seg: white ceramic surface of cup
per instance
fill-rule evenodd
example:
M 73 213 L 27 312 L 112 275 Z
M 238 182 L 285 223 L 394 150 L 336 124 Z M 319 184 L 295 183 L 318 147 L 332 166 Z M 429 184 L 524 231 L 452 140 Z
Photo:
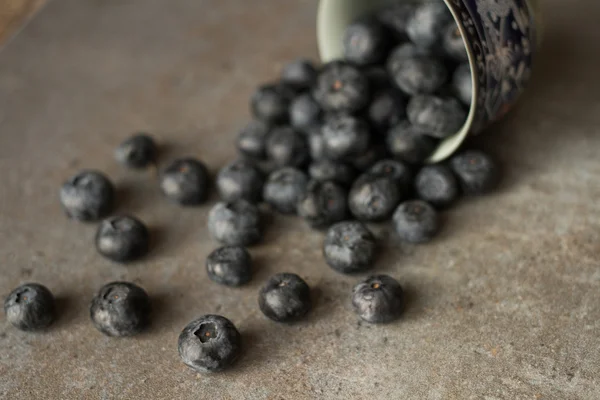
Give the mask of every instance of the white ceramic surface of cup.
M 466 122 L 460 130 L 450 137 L 442 141 L 431 156 L 428 162 L 440 162 L 456 151 L 469 134 L 477 134 L 493 121 L 503 117 L 514 104 L 527 85 L 531 72 L 532 59 L 541 38 L 541 18 L 538 0 L 443 0 L 451 11 L 465 41 L 472 73 L 473 87 L 473 99 Z M 371 13 L 386 4 L 400 1 L 418 3 L 418 0 L 320 0 L 317 21 L 317 36 L 320 56 L 323 63 L 342 58 L 343 54 L 342 38 L 346 27 L 360 16 Z

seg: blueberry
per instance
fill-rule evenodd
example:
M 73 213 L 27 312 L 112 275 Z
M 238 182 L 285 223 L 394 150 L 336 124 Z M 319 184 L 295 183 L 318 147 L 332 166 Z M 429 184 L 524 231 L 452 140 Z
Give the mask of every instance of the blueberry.
M 281 80 L 283 82 L 296 90 L 305 90 L 310 89 L 316 80 L 317 74 L 317 70 L 312 62 L 306 59 L 298 59 L 285 65 L 282 71 Z
M 453 75 L 452 83 L 452 87 L 454 92 L 460 101 L 467 106 L 470 106 L 472 102 L 472 95 L 473 87 L 471 71 L 470 65 L 468 63 L 464 63 L 457 67 Z
M 363 154 L 368 149 L 370 141 L 370 132 L 368 124 L 364 120 L 348 115 L 337 115 L 328 117 L 322 128 L 324 151 L 328 158 L 335 160 L 351 159 L 353 157 Z
M 282 84 L 267 84 L 259 87 L 253 95 L 251 99 L 251 110 L 254 116 L 259 119 L 269 123 L 285 123 L 288 119 L 288 111 L 290 103 L 295 93 L 288 87 Z
M 377 13 L 377 17 L 382 24 L 390 31 L 396 40 L 406 40 L 406 31 L 407 25 L 415 10 L 415 6 L 412 4 L 394 4 L 383 8 Z
M 361 223 L 356 221 L 346 221 L 335 224 L 328 229 L 324 242 L 323 253 L 327 264 L 337 271 L 344 273 L 352 273 L 365 271 L 371 267 L 375 256 L 376 245 L 375 238 L 371 232 Z
M 375 93 L 367 111 L 368 119 L 375 131 L 383 135 L 393 126 L 401 122 L 404 118 L 406 114 L 406 101 L 400 92 L 391 88 L 386 89 Z
M 389 43 L 387 33 L 383 26 L 376 19 L 370 19 L 350 24 L 346 29 L 343 38 L 344 58 L 349 61 L 357 65 L 364 65 L 380 63 L 386 58 L 389 48 Z
M 426 160 L 433 152 L 436 146 L 436 141 L 432 138 L 426 135 L 424 131 L 406 121 L 403 121 L 389 130 L 387 137 L 387 148 L 391 155 L 400 160 L 413 164 L 419 164 Z
M 298 202 L 298 214 L 307 221 L 310 226 L 314 228 L 324 228 L 329 226 L 334 223 L 344 220 L 347 215 L 347 210 L 346 191 L 339 185 L 330 181 L 326 182 L 310 181 L 305 192 Z
M 90 317 L 95 327 L 101 332 L 108 336 L 117 337 L 136 335 L 146 329 L 150 324 L 151 304 L 149 296 L 141 287 L 129 282 L 113 282 L 105 285 L 100 289 L 93 299 L 90 306 Z
M 290 127 L 286 126 L 282 126 L 274 129 L 271 133 L 267 141 L 267 153 L 270 159 L 278 166 L 282 167 L 286 166 L 297 167 L 302 166 L 308 159 L 309 155 L 308 146 L 305 137 Z
M 228 202 L 243 199 L 253 203 L 260 201 L 262 194 L 262 189 L 264 181 L 262 174 L 252 163 L 242 160 L 236 160 L 221 169 L 216 178 L 216 187 L 222 200 Z
M 325 65 L 318 76 L 316 84 L 313 90 L 313 96 L 325 111 L 332 112 L 345 112 L 352 113 L 362 109 L 369 103 L 369 82 L 365 75 L 357 68 L 347 63 L 339 61 L 335 61 Z
M 263 200 L 270 205 L 276 210 L 285 214 L 296 214 L 298 202 L 305 193 L 308 182 L 308 177 L 301 171 L 296 168 L 286 167 L 281 169 L 277 170 L 270 174 L 263 188 Z
M 55 320 L 55 309 L 54 298 L 51 292 L 45 286 L 35 283 L 28 283 L 19 286 L 10 293 L 6 298 L 4 302 L 4 310 L 7 321 L 17 328 L 24 331 L 31 331 L 40 330 L 50 325 Z
M 393 215 L 393 226 L 400 239 L 412 243 L 422 243 L 430 241 L 439 230 L 439 224 L 437 212 L 431 205 L 424 201 L 420 200 L 412 200 L 403 203 L 397 208 Z
M 349 186 L 354 180 L 356 176 L 356 172 L 350 165 L 338 162 L 328 160 L 314 161 L 309 167 L 308 173 L 312 179 L 320 182 L 331 181 L 345 187 Z
M 385 146 L 381 143 L 374 143 L 364 152 L 352 158 L 351 161 L 352 166 L 357 170 L 363 172 L 367 170 L 377 162 L 377 161 L 387 157 L 387 152 Z
M 239 286 L 250 281 L 252 276 L 251 257 L 248 251 L 243 246 L 225 246 L 215 250 L 207 256 L 206 266 L 208 275 L 210 279 L 217 283 L 229 286 Z
M 390 178 L 396 182 L 403 191 L 407 190 L 411 187 L 413 180 L 413 170 L 405 164 L 399 161 L 388 159 L 383 160 L 379 161 L 369 168 L 368 172 L 374 175 L 378 175 Z
M 299 319 L 309 312 L 312 306 L 310 295 L 310 289 L 306 282 L 296 274 L 288 273 L 280 273 L 271 277 L 260 290 L 258 300 L 259 306 L 264 315 L 276 322 L 291 322 Z
M 437 207 L 443 208 L 449 206 L 457 199 L 459 194 L 458 183 L 454 175 L 450 169 L 444 165 L 439 164 L 437 165 L 429 165 L 422 168 L 418 173 L 415 180 L 416 190 L 419 198 L 432 204 Z
M 220 202 L 214 205 L 209 214 L 208 219 L 208 229 L 214 239 L 227 245 L 236 245 L 247 246 L 257 243 L 262 238 L 260 218 L 260 214 L 258 208 L 245 200 L 242 199 L 231 202 Z
M 443 139 L 448 137 L 458 132 L 466 120 L 467 115 L 459 101 L 454 98 L 445 98 L 433 96 L 421 95 L 417 95 L 410 99 L 407 109 L 408 118 L 411 123 L 423 130 L 433 137 Z
M 370 277 L 354 286 L 352 293 L 352 303 L 355 313 L 364 320 L 371 323 L 383 323 L 390 322 L 398 318 L 403 312 L 405 308 L 405 295 L 403 290 L 399 283 L 394 279 L 386 275 L 377 275 Z
M 459 180 L 463 193 L 470 195 L 480 195 L 488 193 L 497 186 L 499 179 L 499 168 L 496 162 L 487 154 L 481 151 L 475 150 L 466 150 L 454 156 L 450 161 L 450 165 Z
M 306 131 L 306 136 L 308 143 L 310 158 L 313 160 L 321 160 L 326 159 L 325 147 L 323 134 L 321 125 L 314 125 Z
M 263 160 L 266 156 L 266 148 L 267 138 L 270 132 L 271 128 L 269 124 L 263 121 L 257 120 L 252 120 L 238 133 L 237 140 L 237 148 L 242 155 L 255 159 Z
M 468 55 L 462 35 L 456 23 L 453 21 L 448 24 L 444 30 L 443 34 L 442 43 L 443 48 L 446 54 L 451 57 L 455 60 L 459 62 L 464 62 L 468 60 Z
M 179 336 L 178 341 L 178 350 L 180 357 L 185 364 L 197 372 L 203 373 L 218 372 L 230 367 L 239 356 L 241 352 L 241 336 L 238 330 L 230 320 L 224 317 L 216 315 L 205 315 L 189 323 L 183 330 Z
M 322 111 L 320 106 L 309 93 L 303 93 L 295 98 L 291 103 L 289 112 L 290 114 L 290 122 L 293 128 L 304 131 L 308 128 L 319 123 L 321 118 Z
M 391 56 L 388 62 L 388 70 L 396 85 L 405 93 L 410 95 L 425 94 L 429 94 L 438 90 L 448 79 L 448 72 L 444 63 L 439 59 L 432 56 L 424 55 L 416 55 L 412 57 L 399 58 Z
M 160 174 L 160 186 L 162 191 L 168 199 L 181 205 L 196 205 L 204 203 L 208 197 L 209 187 L 209 175 L 206 166 L 201 162 L 192 158 L 183 158 L 174 161 L 167 166 Z
M 115 151 L 115 158 L 122 164 L 128 167 L 140 169 L 156 162 L 157 151 L 157 147 L 153 139 L 147 134 L 140 133 L 129 138 L 120 144 Z
M 93 221 L 103 217 L 112 211 L 115 191 L 114 186 L 106 176 L 99 172 L 90 170 L 85 170 L 72 177 L 64 183 L 60 191 L 60 200 L 67 216 L 74 219 L 82 221 Z
M 445 26 L 453 20 L 452 16 L 446 5 L 441 1 L 434 1 L 421 4 L 417 7 L 407 22 L 406 31 L 408 36 L 413 43 L 420 47 L 426 48 L 430 48 L 437 44 Z
M 394 66 L 394 69 L 406 60 L 422 56 L 430 56 L 431 52 L 427 49 L 415 46 L 413 43 L 407 42 L 399 45 L 392 50 L 388 58 L 387 64 L 388 70 L 393 69 L 390 67 Z
M 96 247 L 99 253 L 106 258 L 116 262 L 129 262 L 140 258 L 148 252 L 149 246 L 149 232 L 146 226 L 139 220 L 131 216 L 115 216 L 103 220 L 98 227 L 95 239 Z
M 360 220 L 369 221 L 380 221 L 388 218 L 404 196 L 403 190 L 395 180 L 385 174 L 367 172 L 357 178 L 352 186 L 348 196 L 348 202 L 349 208 L 354 217 Z

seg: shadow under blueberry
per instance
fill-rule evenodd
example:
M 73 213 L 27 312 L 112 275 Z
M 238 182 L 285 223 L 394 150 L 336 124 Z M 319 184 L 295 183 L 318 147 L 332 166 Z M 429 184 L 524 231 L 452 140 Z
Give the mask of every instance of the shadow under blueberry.
M 86 310 L 89 305 L 87 301 L 82 302 L 68 295 L 60 295 L 54 297 L 55 313 L 55 319 L 51 325 L 47 329 L 48 331 L 59 330 L 64 327 L 70 326 L 79 314 L 82 308 Z
M 221 372 L 220 374 L 235 373 L 242 373 L 251 369 L 255 369 L 257 365 L 263 365 L 265 360 L 270 356 L 268 355 L 277 349 L 272 348 L 275 344 L 271 341 L 267 342 L 265 333 L 259 330 L 245 328 L 247 329 L 240 329 L 241 341 L 241 350 L 238 358 L 228 371 Z M 264 351 L 265 345 L 269 345 L 270 351 Z

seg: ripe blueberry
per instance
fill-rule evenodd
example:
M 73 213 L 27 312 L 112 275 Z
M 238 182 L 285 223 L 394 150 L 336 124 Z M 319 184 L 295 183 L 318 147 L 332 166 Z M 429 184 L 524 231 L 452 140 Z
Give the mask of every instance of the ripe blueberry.
M 266 156 L 266 142 L 271 128 L 269 124 L 263 121 L 257 120 L 252 120 L 243 128 L 239 132 L 237 138 L 237 148 L 242 155 L 255 159 L 263 160 Z
M 412 243 L 422 243 L 430 241 L 439 230 L 439 222 L 436 210 L 426 202 L 421 200 L 413 200 L 402 203 L 393 214 L 393 225 L 398 237 L 402 240 Z
M 387 33 L 383 26 L 375 18 L 362 21 L 354 22 L 346 28 L 343 38 L 344 58 L 349 61 L 357 65 L 365 65 L 379 63 L 383 61 L 387 56 L 389 48 L 389 43 Z
M 324 152 L 327 157 L 334 160 L 350 159 L 356 156 L 361 155 L 368 150 L 370 139 L 370 132 L 368 124 L 362 119 L 348 115 L 337 115 L 328 117 L 322 129 Z
M 326 261 L 328 265 L 337 271 L 343 273 L 352 273 L 365 271 L 370 268 L 375 256 L 376 245 L 375 238 L 371 232 L 361 223 L 357 221 L 346 221 L 335 224 L 328 229 L 324 242 L 323 253 Z
M 140 258 L 148 252 L 149 246 L 149 232 L 147 228 L 141 221 L 134 217 L 130 216 L 115 216 L 103 220 L 98 227 L 95 239 L 96 247 L 99 253 L 106 258 L 116 262 L 129 262 Z
M 418 173 L 415 180 L 415 184 L 418 197 L 423 200 L 428 202 L 437 207 L 443 208 L 448 206 L 456 200 L 459 194 L 458 184 L 454 175 L 450 169 L 443 165 L 440 164 L 436 165 L 429 165 L 422 168 Z
M 317 70 L 312 62 L 309 60 L 300 58 L 285 65 L 282 71 L 281 78 L 282 82 L 294 89 L 300 91 L 310 89 L 316 80 L 317 74 Z
M 115 158 L 122 164 L 128 167 L 137 169 L 144 168 L 151 164 L 155 163 L 157 154 L 157 147 L 152 137 L 146 134 L 140 133 L 129 138 L 120 144 L 115 151 Z
M 405 306 L 405 295 L 403 290 L 399 283 L 394 279 L 386 275 L 376 275 L 370 277 L 354 286 L 352 293 L 352 303 L 355 313 L 364 320 L 371 323 L 383 323 L 390 322 L 396 319 L 403 313 Z
M 368 119 L 375 131 L 382 135 L 386 133 L 391 127 L 401 122 L 404 118 L 406 114 L 406 101 L 400 92 L 392 88 L 387 89 L 375 93 L 369 106 L 367 112 Z
M 377 17 L 381 23 L 385 26 L 395 39 L 404 41 L 407 38 L 406 33 L 407 24 L 415 10 L 415 6 L 412 4 L 403 4 L 399 3 L 387 6 L 383 8 L 377 13 Z
M 389 130 L 386 138 L 387 148 L 391 155 L 400 160 L 413 164 L 417 164 L 421 163 L 429 157 L 435 149 L 436 141 L 432 138 L 426 135 L 422 130 L 406 121 L 403 121 L 396 125 Z
M 475 150 L 468 150 L 455 155 L 450 161 L 450 165 L 459 180 L 463 193 L 470 195 L 481 195 L 489 192 L 497 186 L 499 179 L 499 169 L 497 163 L 487 154 L 481 151 Z
M 224 317 L 216 315 L 205 315 L 187 324 L 179 336 L 178 341 L 178 350 L 180 357 L 185 364 L 197 372 L 204 373 L 216 372 L 224 370 L 233 364 L 240 354 L 241 350 L 241 335 L 232 322 L 228 319 Z
M 472 102 L 472 90 L 473 92 L 472 76 L 470 66 L 467 62 L 457 67 L 454 73 L 452 81 L 452 87 L 454 92 L 460 101 L 467 106 L 470 106 Z
M 444 52 L 455 60 L 459 62 L 464 62 L 468 60 L 468 56 L 464 41 L 459 29 L 457 25 L 454 21 L 450 21 L 444 30 L 442 40 L 442 45 Z
M 293 90 L 282 84 L 267 84 L 261 86 L 256 90 L 251 99 L 251 111 L 255 117 L 269 123 L 285 123 L 288 119 L 288 113 L 289 105 L 294 95 Z
M 308 93 L 305 93 L 298 96 L 291 102 L 289 111 L 290 115 L 290 124 L 296 129 L 303 131 L 314 125 L 320 124 L 321 115 L 322 111 L 320 105 L 313 99 L 312 95 Z
M 298 215 L 305 219 L 310 226 L 314 228 L 324 228 L 329 226 L 334 223 L 344 220 L 347 214 L 347 210 L 346 191 L 339 185 L 330 181 L 326 182 L 310 181 L 305 192 L 298 202 Z
M 60 191 L 60 201 L 67 216 L 74 219 L 82 221 L 92 221 L 97 220 L 110 213 L 113 207 L 114 197 L 114 186 L 106 176 L 99 172 L 90 170 L 84 170 L 71 178 L 64 183 Z
M 297 320 L 307 314 L 312 307 L 310 295 L 310 289 L 306 282 L 296 274 L 288 273 L 280 273 L 271 277 L 262 288 L 259 293 L 258 302 L 260 308 L 264 315 L 276 322 L 289 322 Z
M 364 152 L 352 158 L 351 161 L 352 166 L 357 170 L 363 172 L 367 170 L 377 162 L 377 161 L 387 157 L 387 152 L 383 143 L 375 142 Z
M 4 302 L 4 310 L 7 321 L 17 328 L 24 331 L 31 331 L 40 330 L 50 325 L 55 320 L 55 309 L 54 298 L 51 292 L 45 286 L 35 283 L 28 283 L 19 286 L 8 295 Z
M 384 159 L 376 163 L 369 168 L 368 172 L 372 174 L 388 177 L 395 181 L 403 192 L 407 191 L 411 187 L 413 180 L 413 171 L 405 164 L 399 161 L 388 159 Z
M 452 21 L 452 16 L 446 5 L 441 1 L 421 3 L 415 10 L 407 22 L 406 31 L 408 36 L 413 43 L 420 47 L 427 48 L 431 48 L 437 44 L 445 26 Z
M 348 196 L 348 202 L 349 208 L 353 216 L 360 220 L 369 221 L 380 221 L 388 218 L 404 196 L 403 190 L 397 181 L 386 174 L 367 172 L 359 176 L 352 186 Z
M 160 179 L 160 187 L 165 196 L 172 201 L 182 205 L 197 205 L 205 202 L 208 196 L 209 176 L 206 166 L 201 162 L 192 158 L 184 158 L 176 160 L 171 163 L 161 172 Z
M 339 61 L 335 61 L 324 66 L 322 70 L 318 76 L 316 84 L 313 90 L 313 96 L 325 111 L 332 112 L 345 112 L 352 113 L 362 109 L 369 103 L 369 82 L 365 75 L 357 68 L 349 64 Z
M 253 203 L 260 201 L 262 194 L 262 187 L 264 182 L 262 174 L 252 163 L 240 159 L 232 162 L 219 171 L 216 180 L 216 187 L 222 200 L 228 202 L 243 199 Z
M 217 249 L 210 253 L 206 261 L 207 272 L 210 279 L 217 283 L 229 286 L 239 286 L 249 281 L 252 278 L 251 257 L 248 251 L 243 246 L 225 246 Z
M 354 180 L 356 176 L 356 172 L 350 165 L 343 163 L 327 160 L 323 160 L 319 161 L 316 161 L 310 164 L 308 171 L 311 179 L 322 182 L 331 181 L 336 183 L 344 187 L 348 187 Z
M 263 188 L 263 200 L 270 205 L 276 210 L 285 214 L 296 214 L 298 201 L 301 199 L 306 190 L 308 182 L 308 177 L 301 171 L 297 169 L 289 167 L 284 167 L 270 174 Z
M 454 98 L 446 98 L 424 95 L 418 95 L 411 98 L 407 108 L 407 113 L 409 121 L 414 125 L 424 130 L 428 134 L 433 137 L 443 139 L 452 135 L 458 131 L 465 122 L 467 115 L 459 101 Z
M 286 126 L 282 126 L 273 129 L 267 141 L 267 153 L 270 159 L 278 166 L 283 167 L 285 166 L 298 167 L 304 164 L 307 160 L 309 156 L 308 146 L 305 137 L 290 127 Z
M 245 246 L 251 245 L 257 243 L 262 237 L 260 218 L 260 214 L 258 208 L 245 200 L 242 199 L 231 202 L 220 202 L 214 205 L 209 214 L 208 219 L 208 228 L 213 238 L 222 243 L 232 246 L 236 245 Z
M 90 306 L 90 317 L 95 327 L 101 332 L 108 336 L 118 337 L 125 336 L 131 336 L 139 333 L 146 329 L 150 323 L 151 306 L 150 299 L 146 292 L 141 287 L 129 282 L 113 282 L 103 286 L 98 292 L 93 299 Z
M 395 52 L 388 62 L 388 70 L 396 85 L 404 92 L 410 95 L 425 94 L 433 93 L 441 87 L 448 79 L 448 72 L 443 62 L 435 57 L 426 55 L 417 55 L 410 57 L 399 58 Z

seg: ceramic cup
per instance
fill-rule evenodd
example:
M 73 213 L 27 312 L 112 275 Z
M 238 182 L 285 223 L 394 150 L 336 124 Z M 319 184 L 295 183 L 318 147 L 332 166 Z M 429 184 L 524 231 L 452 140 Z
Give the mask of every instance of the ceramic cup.
M 469 134 L 479 134 L 486 126 L 504 116 L 524 90 L 530 78 L 532 62 L 541 37 L 541 21 L 538 0 L 444 0 L 451 12 L 463 37 L 468 52 L 473 82 L 473 99 L 466 122 L 461 129 L 452 136 L 442 141 L 430 158 L 430 162 L 442 161 L 456 151 Z M 342 38 L 346 27 L 358 17 L 370 13 L 388 3 L 397 3 L 402 0 L 320 0 L 317 22 L 317 34 L 320 57 L 323 62 L 328 62 L 342 57 Z M 414 0 L 404 0 L 414 2 L 419 2 Z

